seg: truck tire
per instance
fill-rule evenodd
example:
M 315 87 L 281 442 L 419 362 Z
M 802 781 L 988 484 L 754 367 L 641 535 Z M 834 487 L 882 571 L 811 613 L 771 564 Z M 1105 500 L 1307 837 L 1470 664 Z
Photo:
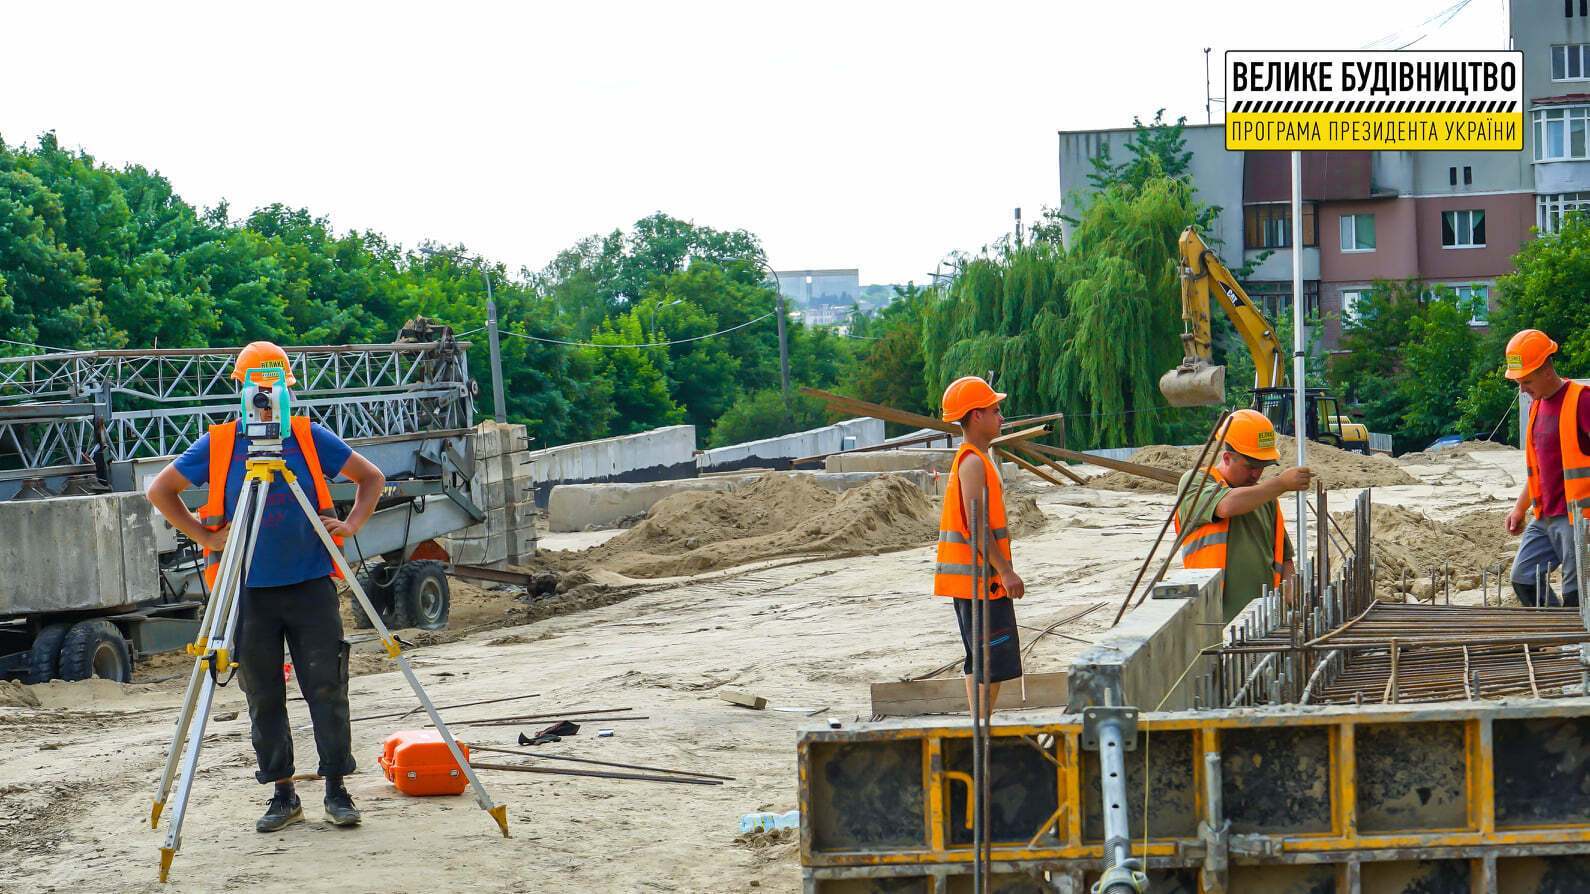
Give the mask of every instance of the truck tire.
M 393 579 L 393 575 L 388 573 L 383 563 L 371 566 L 357 575 L 359 585 L 363 589 L 377 611 L 381 613 L 383 622 L 391 626 Z M 368 629 L 374 626 L 358 601 L 354 600 L 351 609 L 353 625 L 356 629 Z
M 393 580 L 393 620 L 396 627 L 414 627 L 426 630 L 440 630 L 447 626 L 450 610 L 450 589 L 444 563 L 432 560 L 408 561 L 398 571 Z
M 42 628 L 34 640 L 30 651 L 27 677 L 26 682 L 32 684 L 46 683 L 53 679 L 59 678 L 59 660 L 62 643 L 71 625 L 64 623 L 53 623 Z
M 59 669 L 61 679 L 72 681 L 97 677 L 123 683 L 131 682 L 132 660 L 127 644 L 119 629 L 111 622 L 101 619 L 79 621 L 69 629 L 61 645 Z

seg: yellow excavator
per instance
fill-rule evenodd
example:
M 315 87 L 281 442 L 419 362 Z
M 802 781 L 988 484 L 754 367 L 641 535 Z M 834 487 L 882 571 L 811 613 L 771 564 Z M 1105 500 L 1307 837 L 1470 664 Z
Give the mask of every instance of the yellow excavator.
M 1194 227 L 1188 227 L 1179 239 L 1184 362 L 1161 377 L 1159 387 L 1171 405 L 1182 407 L 1221 404 L 1225 397 L 1225 367 L 1212 365 L 1211 290 L 1252 355 L 1256 373 L 1252 407 L 1266 414 L 1281 434 L 1294 435 L 1297 429 L 1293 421 L 1294 393 L 1287 385 L 1285 354 L 1274 327 L 1216 255 L 1203 241 Z M 1366 454 L 1370 451 L 1368 429 L 1341 414 L 1337 399 L 1318 387 L 1305 389 L 1306 437 L 1325 444 Z

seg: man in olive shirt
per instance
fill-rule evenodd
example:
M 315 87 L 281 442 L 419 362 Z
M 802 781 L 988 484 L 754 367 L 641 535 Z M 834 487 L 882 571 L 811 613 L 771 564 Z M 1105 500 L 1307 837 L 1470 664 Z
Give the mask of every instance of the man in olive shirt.
M 1178 495 L 1191 486 L 1198 489 L 1181 502 L 1176 519 L 1176 530 L 1191 529 L 1180 542 L 1184 564 L 1188 568 L 1221 568 L 1225 571 L 1222 615 L 1227 624 L 1267 587 L 1274 587 L 1293 574 L 1293 552 L 1279 508 L 1278 498 L 1284 493 L 1309 489 L 1314 474 L 1306 467 L 1289 468 L 1261 482 L 1263 470 L 1279 461 L 1274 428 L 1264 415 L 1251 409 L 1234 412 L 1227 429 L 1218 464 L 1208 469 L 1188 472 L 1180 481 Z

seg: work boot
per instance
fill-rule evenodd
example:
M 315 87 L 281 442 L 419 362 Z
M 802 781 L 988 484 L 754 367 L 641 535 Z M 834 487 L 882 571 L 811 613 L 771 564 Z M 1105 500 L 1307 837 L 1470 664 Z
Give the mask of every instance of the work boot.
M 256 832 L 265 833 L 278 831 L 293 823 L 304 819 L 300 800 L 291 784 L 282 785 L 278 784 L 265 814 L 256 821 Z
M 324 802 L 325 816 L 327 821 L 336 826 L 355 826 L 361 822 L 361 813 L 353 804 L 351 797 L 340 778 L 328 777 Z

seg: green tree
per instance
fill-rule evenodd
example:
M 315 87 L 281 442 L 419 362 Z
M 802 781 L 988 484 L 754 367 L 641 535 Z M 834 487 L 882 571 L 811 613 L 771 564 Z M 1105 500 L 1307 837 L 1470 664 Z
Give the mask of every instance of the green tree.
M 709 446 L 716 447 L 775 437 L 792 432 L 829 425 L 832 419 L 821 401 L 798 394 L 793 394 L 787 408 L 781 390 L 770 388 L 742 395 L 717 422 L 711 434 Z

